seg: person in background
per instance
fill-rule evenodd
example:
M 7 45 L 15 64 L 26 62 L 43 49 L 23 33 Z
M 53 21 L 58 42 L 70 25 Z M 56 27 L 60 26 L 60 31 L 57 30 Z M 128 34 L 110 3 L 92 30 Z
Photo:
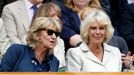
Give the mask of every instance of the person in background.
M 2 58 L 5 53 L 7 49 L 11 44 L 9 40 L 10 39 L 6 37 L 6 34 L 3 22 L 3 21 L 0 17 L 0 59 L 2 59 Z
M 83 9 L 84 8 L 88 6 L 88 7 L 95 8 L 101 8 L 99 1 L 100 0 L 65 0 L 65 5 L 67 6 L 61 7 L 62 14 L 61 19 L 63 22 L 63 26 L 61 34 L 61 38 L 64 40 L 65 44 L 65 51 L 67 51 L 70 47 L 74 47 L 78 45 L 76 44 L 79 44 L 82 40 L 80 36 L 80 26 L 81 22 L 80 18 L 80 14 Z
M 122 72 L 134 72 L 134 54 L 131 54 L 130 50 L 128 53 L 129 54 L 122 54 L 122 61 L 124 64 L 126 68 L 122 70 L 124 71 Z
M 80 29 L 80 34 L 83 41 L 79 46 L 74 48 L 70 48 L 67 52 L 66 56 L 66 60 L 67 72 L 121 72 L 122 64 L 121 58 L 121 54 L 118 48 L 113 46 L 108 45 L 106 42 L 108 42 L 112 36 L 114 31 L 113 26 L 112 28 L 111 22 L 107 14 L 102 10 L 98 9 L 95 9 L 84 19 Z
M 58 21 L 58 22 L 62 22 L 60 21 L 61 11 L 59 7 L 59 6 L 53 3 L 45 3 L 41 5 L 38 9 L 37 13 L 34 15 L 33 20 L 33 22 L 36 18 L 41 17 L 52 17 Z M 61 68 L 65 67 L 65 52 L 64 41 L 59 37 L 57 37 L 57 43 L 55 47 L 54 48 L 54 54 L 58 59 L 60 62 L 59 68 Z
M 29 29 L 33 16 L 35 13 L 38 7 L 42 2 L 44 0 L 19 0 L 17 1 L 16 1 L 5 6 L 2 13 L 2 17 L 4 24 L 5 29 L 7 34 L 7 37 L 10 39 L 11 43 L 16 43 L 23 44 L 24 38 L 24 37 L 26 34 L 26 33 Z
M 120 20 L 119 21 L 119 32 L 120 36 L 122 36 L 126 41 L 128 45 L 128 47 L 131 52 L 131 54 L 134 54 L 134 9 L 133 11 L 134 4 L 134 0 L 122 0 L 120 1 L 124 1 L 126 5 L 122 6 L 122 8 L 127 8 L 122 11 L 125 12 L 120 14 L 122 15 Z
M 10 3 L 17 1 L 18 0 L 0 0 L 0 16 L 1 18 L 3 8 L 4 6 Z
M 53 48 L 55 47 L 57 39 L 56 39 L 59 35 L 60 30 L 61 32 L 61 24 L 56 20 L 52 18 L 46 17 L 40 17 L 36 19 L 35 20 L 32 24 L 32 27 L 29 29 L 27 39 L 27 45 L 19 44 L 14 44 L 10 46 L 2 59 L 1 63 L 0 64 L 0 70 L 1 72 L 5 71 L 6 72 L 10 71 L 29 72 L 34 72 L 32 71 L 39 72 L 43 71 L 48 72 L 56 72 L 58 71 L 59 63 L 58 59 L 53 55 Z

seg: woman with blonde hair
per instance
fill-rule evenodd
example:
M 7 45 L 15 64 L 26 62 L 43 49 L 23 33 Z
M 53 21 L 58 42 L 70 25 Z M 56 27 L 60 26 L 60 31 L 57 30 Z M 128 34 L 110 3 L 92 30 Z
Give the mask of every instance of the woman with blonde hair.
M 57 43 L 56 44 L 57 39 L 56 39 L 59 35 L 60 30 L 61 32 L 61 24 L 57 21 L 55 19 L 46 17 L 40 17 L 36 19 L 35 19 L 32 24 L 32 27 L 29 29 L 27 37 L 27 45 L 18 44 L 14 44 L 10 46 L 2 59 L 1 63 L 0 64 L 0 71 L 7 71 L 5 72 L 11 71 L 28 72 L 43 72 L 41 71 L 48 72 L 57 72 L 58 70 L 59 64 L 59 60 L 54 56 L 53 51 L 54 48 Z
M 97 9 L 101 8 L 101 6 L 99 0 L 67 0 L 65 1 L 66 5 L 66 6 L 61 7 L 62 13 L 62 14 L 61 18 L 63 22 L 63 26 L 61 34 L 61 39 L 62 37 L 65 43 L 65 47 L 66 49 L 64 50 L 68 51 L 66 50 L 70 48 L 70 47 L 74 47 L 78 45 L 82 40 L 80 36 L 80 26 L 81 22 L 80 15 L 84 8 L 86 7 L 95 8 L 99 8 Z
M 50 2 L 51 3 L 45 3 L 40 6 L 36 14 L 34 15 L 33 20 L 33 22 L 36 18 L 41 17 L 51 17 L 55 19 L 60 23 L 61 23 L 60 19 L 61 13 L 61 11 L 58 5 Z M 65 52 L 64 41 L 59 37 L 61 36 L 57 37 L 57 43 L 55 47 L 54 48 L 54 54 L 58 59 L 60 61 L 59 70 L 62 68 L 62 70 L 65 66 Z
M 74 48 L 70 48 L 67 52 L 66 59 L 67 59 L 66 64 L 68 73 L 69 72 L 121 72 L 122 64 L 121 58 L 121 54 L 118 48 L 116 47 L 111 46 L 106 43 L 111 39 L 114 30 L 111 24 L 111 22 L 108 16 L 103 10 L 97 10 L 99 9 L 92 11 L 84 20 L 82 24 L 80 29 L 81 29 L 80 35 L 81 35 L 82 42 L 79 46 Z

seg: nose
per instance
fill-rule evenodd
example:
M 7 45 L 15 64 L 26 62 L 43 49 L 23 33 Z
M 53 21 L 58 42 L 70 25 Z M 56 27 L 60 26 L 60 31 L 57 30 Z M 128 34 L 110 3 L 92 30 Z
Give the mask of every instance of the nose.
M 96 33 L 100 33 L 100 29 L 98 28 L 96 31 Z
M 59 17 L 56 15 L 55 14 L 54 19 L 57 19 L 55 20 L 60 21 Z
M 52 36 L 53 39 L 57 38 L 55 33 L 53 33 Z

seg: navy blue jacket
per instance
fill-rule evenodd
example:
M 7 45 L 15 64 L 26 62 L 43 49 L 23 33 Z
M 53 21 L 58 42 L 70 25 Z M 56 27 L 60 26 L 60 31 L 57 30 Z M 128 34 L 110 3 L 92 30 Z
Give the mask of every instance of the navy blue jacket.
M 66 47 L 65 51 L 66 50 L 71 47 L 69 43 L 69 41 L 70 37 L 76 34 L 80 34 L 80 26 L 81 22 L 77 13 L 78 12 L 75 12 L 70 9 L 67 9 L 69 8 L 62 6 L 64 7 L 61 7 L 62 16 L 61 17 L 62 22 L 63 20 L 63 25 L 61 34 L 61 38 L 63 39 L 65 43 L 65 49 Z
M 39 63 L 35 57 L 34 50 L 32 50 L 32 48 L 27 46 L 27 45 L 14 44 L 10 47 L 9 48 L 3 58 L 0 65 L 0 71 L 6 71 L 4 72 L 11 71 L 9 72 L 13 71 L 26 72 L 42 71 L 49 72 L 47 71 L 54 72 L 58 71 L 59 63 L 58 59 L 52 54 L 53 55 L 46 56 L 49 58 L 45 58 L 47 59 L 43 61 L 42 64 Z

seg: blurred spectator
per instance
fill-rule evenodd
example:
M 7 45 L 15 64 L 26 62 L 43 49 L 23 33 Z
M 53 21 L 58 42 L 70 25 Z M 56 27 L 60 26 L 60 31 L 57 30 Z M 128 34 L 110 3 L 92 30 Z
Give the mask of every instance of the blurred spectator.
M 24 41 L 24 37 L 29 29 L 30 24 L 33 16 L 34 14 L 34 10 L 37 9 L 38 5 L 44 0 L 18 0 L 18 1 L 11 3 L 5 6 L 3 10 L 2 17 L 4 24 L 7 35 L 7 38 L 8 36 L 12 44 L 13 43 L 17 43 L 22 44 Z M 34 7 L 36 9 L 33 9 L 33 5 Z
M 16 0 L 0 0 L 0 16 L 1 18 L 3 8 L 4 6 L 15 1 L 18 1 Z
M 134 53 L 132 56 L 131 52 L 128 52 L 128 54 L 122 54 L 122 60 L 126 68 L 122 71 L 126 72 L 134 72 Z
M 126 0 L 122 0 L 120 1 L 125 1 L 126 5 L 122 6 L 123 9 L 123 7 L 127 8 L 123 10 L 123 14 L 122 11 L 120 14 L 122 15 L 119 21 L 119 28 L 118 28 L 120 36 L 122 36 L 126 41 L 128 45 L 128 47 L 132 54 L 134 54 L 134 14 L 133 10 L 134 2 L 132 4 L 131 2 L 127 2 L 127 0 Z M 134 1 L 132 0 L 128 0 L 129 1 Z

